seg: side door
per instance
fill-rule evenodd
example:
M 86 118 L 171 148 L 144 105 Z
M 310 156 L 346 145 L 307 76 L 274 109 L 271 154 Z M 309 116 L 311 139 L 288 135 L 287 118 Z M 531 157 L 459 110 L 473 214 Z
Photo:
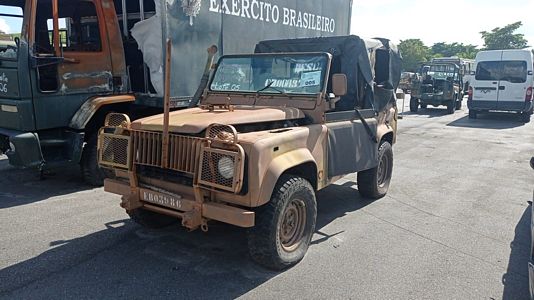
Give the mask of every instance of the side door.
M 37 85 L 35 93 L 38 96 L 34 104 L 37 128 L 42 129 L 61 127 L 67 126 L 73 115 L 86 100 L 92 96 L 111 93 L 113 89 L 112 64 L 101 1 L 93 0 L 38 0 L 35 19 L 35 37 L 33 43 L 34 55 L 38 60 L 45 61 L 36 67 L 36 77 Z
M 500 61 L 478 61 L 475 77 L 475 81 L 472 85 L 473 89 L 473 102 L 476 102 L 475 106 L 487 109 L 497 109 L 497 104 L 499 93 L 499 82 L 501 70 L 501 65 Z
M 501 64 L 501 76 L 499 84 L 499 90 L 498 109 L 507 110 L 520 110 L 524 108 L 525 98 L 528 86 L 527 81 L 527 73 L 528 69 L 526 60 L 513 60 L 509 53 L 504 52 Z

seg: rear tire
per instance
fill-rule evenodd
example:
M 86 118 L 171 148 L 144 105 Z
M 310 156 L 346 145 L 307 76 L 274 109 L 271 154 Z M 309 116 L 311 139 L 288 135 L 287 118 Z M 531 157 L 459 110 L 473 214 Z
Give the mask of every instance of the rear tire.
M 418 110 L 419 102 L 417 98 L 410 98 L 410 111 L 414 113 L 416 113 Z
M 314 189 L 308 181 L 300 177 L 288 175 L 282 175 L 279 180 L 269 202 L 258 209 L 256 215 L 255 226 L 248 230 L 248 246 L 250 255 L 253 260 L 264 267 L 275 270 L 282 270 L 292 266 L 302 260 L 308 249 L 313 234 L 315 230 L 317 211 Z
M 174 224 L 178 222 L 179 220 L 175 218 L 150 211 L 140 208 L 128 211 L 127 212 L 128 214 L 133 221 L 142 226 L 147 228 L 156 229 L 166 227 Z
M 456 103 L 456 110 L 461 110 L 462 106 L 462 102 L 461 100 L 457 100 Z
M 469 119 L 477 119 L 477 112 L 475 110 L 471 110 L 470 108 L 469 113 Z
M 88 139 L 83 151 L 80 163 L 82 176 L 84 181 L 88 184 L 95 186 L 102 186 L 105 178 L 109 178 L 113 176 L 113 172 L 111 170 L 100 168 L 98 164 L 97 138 L 97 134 L 91 134 Z
M 357 173 L 357 184 L 359 193 L 365 198 L 378 199 L 384 197 L 388 191 L 391 179 L 393 167 L 393 153 L 391 144 L 387 141 L 383 141 L 380 146 L 378 152 L 378 157 L 379 165 L 375 168 L 363 171 Z
M 422 109 L 426 109 L 427 108 L 427 104 L 420 104 L 420 108 Z
M 530 122 L 531 118 L 531 112 L 523 112 L 522 114 L 521 112 L 520 118 L 521 122 L 528 123 Z
M 455 111 L 456 104 L 455 102 L 457 101 L 453 100 L 451 101 L 447 104 L 447 113 L 449 114 L 453 114 Z

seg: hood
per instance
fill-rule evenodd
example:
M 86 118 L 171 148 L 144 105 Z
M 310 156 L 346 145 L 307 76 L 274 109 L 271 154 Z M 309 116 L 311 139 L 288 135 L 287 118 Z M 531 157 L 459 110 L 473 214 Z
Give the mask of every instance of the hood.
M 225 109 L 216 109 L 212 111 L 199 108 L 193 108 L 171 112 L 169 116 L 169 132 L 175 133 L 194 134 L 200 133 L 212 124 L 236 125 L 276 121 L 291 120 L 300 119 L 305 117 L 304 113 L 300 110 L 296 108 L 284 107 L 237 107 L 232 111 Z M 136 130 L 155 131 L 163 131 L 163 114 L 161 114 L 133 121 L 131 125 L 132 129 Z

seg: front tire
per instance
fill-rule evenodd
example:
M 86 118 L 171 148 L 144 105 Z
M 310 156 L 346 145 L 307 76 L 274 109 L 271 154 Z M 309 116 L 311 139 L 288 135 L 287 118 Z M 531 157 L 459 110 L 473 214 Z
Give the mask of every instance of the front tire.
M 449 114 L 453 114 L 455 111 L 456 104 L 455 102 L 457 101 L 453 100 L 451 101 L 447 104 L 447 113 Z
M 410 111 L 414 113 L 417 113 L 419 104 L 419 102 L 417 98 L 412 97 L 411 99 L 410 97 Z
M 292 266 L 302 260 L 308 249 L 313 234 L 315 230 L 317 211 L 314 189 L 308 181 L 300 177 L 287 175 L 283 175 L 278 181 L 270 201 L 258 209 L 256 215 L 256 225 L 248 231 L 248 246 L 250 255 L 253 260 L 264 267 L 275 270 L 282 270 Z
M 359 193 L 365 198 L 378 199 L 383 197 L 387 194 L 392 176 L 393 164 L 393 153 L 391 144 L 384 140 L 380 145 L 378 152 L 378 159 L 379 163 L 377 167 L 357 173 L 357 184 Z
M 112 171 L 105 169 L 100 168 L 98 164 L 98 158 L 97 143 L 98 139 L 97 134 L 91 134 L 88 139 L 83 151 L 80 163 L 81 171 L 83 179 L 86 183 L 95 186 L 102 186 L 105 178 L 109 178 L 113 176 Z

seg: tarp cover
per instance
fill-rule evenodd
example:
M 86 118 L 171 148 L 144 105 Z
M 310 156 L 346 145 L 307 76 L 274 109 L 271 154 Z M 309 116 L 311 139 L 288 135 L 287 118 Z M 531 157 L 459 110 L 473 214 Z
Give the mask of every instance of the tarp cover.
M 347 93 L 336 105 L 336 110 L 350 110 L 356 107 L 363 108 L 373 108 L 379 111 L 390 102 L 395 100 L 395 92 L 400 80 L 401 57 L 396 47 L 392 45 L 385 39 L 364 40 L 355 35 L 347 36 L 311 38 L 284 40 L 278 40 L 262 41 L 256 45 L 255 52 L 260 53 L 303 52 L 327 52 L 333 55 L 332 68 L 330 74 L 341 73 L 346 74 L 348 86 Z

